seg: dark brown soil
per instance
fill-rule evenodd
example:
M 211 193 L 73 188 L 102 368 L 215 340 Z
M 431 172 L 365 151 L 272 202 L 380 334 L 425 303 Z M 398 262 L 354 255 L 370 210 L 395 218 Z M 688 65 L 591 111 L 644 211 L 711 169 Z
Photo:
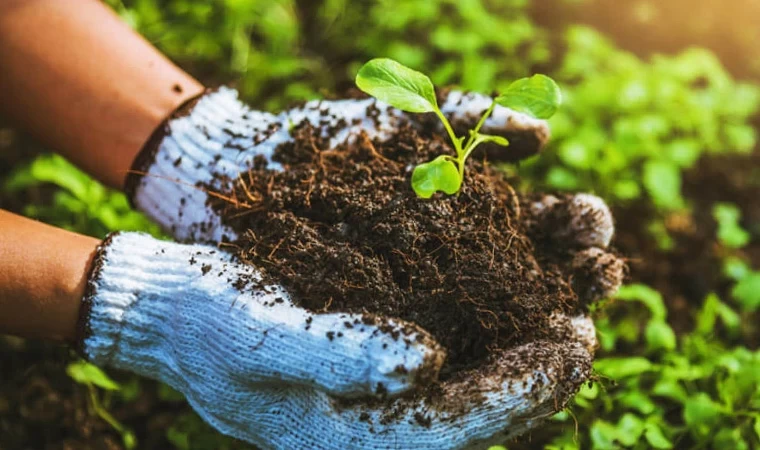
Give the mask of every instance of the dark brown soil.
M 296 141 L 277 148 L 274 158 L 287 168 L 281 172 L 268 171 L 264 161 L 242 176 L 233 194 L 240 202 L 217 201 L 228 223 L 243 234 L 237 251 L 244 260 L 264 269 L 272 280 L 286 285 L 297 303 L 313 311 L 366 312 L 405 319 L 426 328 L 448 351 L 447 364 L 442 375 L 478 364 L 495 349 L 505 349 L 530 340 L 548 338 L 547 320 L 552 311 L 571 313 L 581 307 L 561 266 L 549 261 L 562 261 L 562 250 L 548 240 L 532 240 L 533 218 L 502 174 L 475 158 L 468 169 L 465 184 L 459 195 L 420 200 L 410 187 L 411 167 L 451 150 L 439 135 L 410 127 L 404 128 L 391 140 L 380 144 L 362 136 L 355 144 L 332 150 L 307 124 L 295 129 Z

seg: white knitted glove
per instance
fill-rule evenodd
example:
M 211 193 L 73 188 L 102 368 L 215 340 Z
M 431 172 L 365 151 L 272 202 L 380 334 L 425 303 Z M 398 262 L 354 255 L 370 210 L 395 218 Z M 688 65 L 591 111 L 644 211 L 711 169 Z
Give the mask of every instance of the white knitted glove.
M 413 397 L 375 403 L 364 400 L 337 400 L 348 395 L 376 391 L 379 382 L 391 392 L 400 392 L 439 369 L 441 352 L 425 333 L 408 325 L 422 341 L 408 350 L 371 356 L 356 349 L 378 348 L 372 339 L 362 348 L 362 338 L 350 339 L 349 349 L 330 347 L 345 341 L 345 329 L 329 319 L 316 335 L 306 327 L 306 312 L 291 306 L 283 289 L 272 287 L 284 301 L 274 306 L 279 311 L 289 311 L 300 319 L 288 320 L 284 330 L 308 334 L 309 351 L 293 352 L 279 340 L 291 335 L 258 330 L 254 338 L 242 337 L 238 332 L 212 333 L 215 324 L 238 323 L 226 315 L 256 322 L 259 313 L 271 315 L 270 323 L 277 323 L 269 293 L 241 295 L 229 287 L 238 277 L 218 276 L 210 291 L 229 289 L 234 301 L 223 295 L 212 295 L 216 321 L 205 317 L 197 322 L 183 317 L 196 315 L 210 303 L 198 300 L 185 307 L 178 304 L 204 295 L 184 296 L 173 290 L 191 286 L 186 277 L 165 288 L 150 288 L 144 298 L 161 298 L 162 311 L 172 304 L 175 309 L 163 331 L 190 320 L 189 329 L 158 339 L 172 356 L 166 365 L 137 363 L 143 357 L 134 357 L 150 338 L 143 339 L 139 345 L 123 346 L 121 335 L 123 308 L 113 307 L 104 293 L 113 291 L 118 298 L 136 291 L 107 282 L 108 269 L 93 277 L 96 288 L 92 303 L 91 337 L 86 341 L 88 352 L 95 361 L 113 364 L 164 380 L 185 394 L 202 416 L 219 430 L 267 449 L 394 449 L 409 448 L 432 449 L 479 448 L 528 431 L 566 403 L 589 374 L 596 340 L 592 321 L 587 317 L 554 317 L 553 328 L 557 338 L 550 341 L 534 341 L 502 353 L 476 373 L 461 374 Z M 222 88 L 178 112 L 156 133 L 134 165 L 135 171 L 128 182 L 133 203 L 181 240 L 217 242 L 237 237 L 209 206 L 205 187 L 225 192 L 230 181 L 251 165 L 255 157 L 265 157 L 271 170 L 282 167 L 270 158 L 278 145 L 293 140 L 288 130 L 306 120 L 326 135 L 331 131 L 333 146 L 365 133 L 374 139 L 389 139 L 400 125 L 418 120 L 370 99 L 314 102 L 278 115 L 253 111 L 238 101 L 236 92 Z M 587 302 L 612 293 L 621 283 L 624 264 L 605 250 L 613 233 L 612 217 L 603 202 L 592 195 L 567 198 L 546 197 L 529 205 L 538 222 L 536 229 L 575 251 L 570 270 L 578 271 L 579 289 Z M 507 149 L 521 155 L 536 152 L 548 138 L 547 124 L 498 106 L 484 127 L 487 133 L 506 135 L 513 144 Z M 474 121 L 490 104 L 488 97 L 452 92 L 440 103 L 453 122 Z M 247 355 L 246 364 L 264 368 L 283 360 L 287 368 L 274 369 L 268 378 L 259 372 L 249 378 L 239 376 L 238 358 L 228 362 L 224 347 L 236 349 L 234 356 Z M 118 251 L 119 236 L 106 246 L 103 260 L 125 279 L 142 279 L 136 275 L 119 272 L 130 252 Z M 189 335 L 187 346 L 197 352 L 214 349 L 191 359 L 189 374 L 179 370 L 175 360 L 185 356 L 174 341 Z M 344 381 L 332 379 L 312 358 L 339 365 Z M 198 265 L 183 269 L 205 286 L 215 270 L 200 278 Z M 120 358 L 106 359 L 108 353 L 92 349 L 114 347 L 125 348 Z M 344 366 L 336 356 L 343 352 L 365 355 Z M 172 273 L 135 260 L 135 271 L 141 266 L 153 273 Z M 199 368 L 205 364 L 223 365 L 227 372 Z M 264 344 L 271 345 L 271 355 L 260 351 Z M 326 330 L 337 325 L 329 340 Z M 146 322 L 140 313 L 135 323 Z M 155 250 L 147 256 L 159 258 Z
M 235 262 L 230 254 L 205 245 L 188 245 L 160 241 L 140 233 L 115 233 L 105 240 L 94 260 L 80 319 L 80 340 L 84 354 L 95 363 L 130 370 L 167 383 L 184 393 L 199 413 L 212 423 L 226 422 L 229 433 L 245 437 L 262 424 L 253 420 L 248 408 L 269 408 L 270 403 L 257 404 L 258 390 L 265 388 L 315 387 L 324 392 L 345 397 L 378 393 L 397 394 L 417 384 L 429 383 L 435 377 L 446 355 L 427 333 L 412 324 L 368 315 L 344 314 L 312 314 L 293 305 L 287 293 L 281 287 L 264 283 L 254 267 Z M 234 415 L 219 414 L 233 411 L 229 406 L 244 400 L 247 408 Z
M 375 403 L 346 397 L 380 391 L 399 392 L 436 375 L 445 355 L 425 332 L 408 323 L 346 314 L 310 314 L 294 306 L 281 287 L 263 284 L 256 270 L 209 246 L 163 242 L 139 233 L 112 234 L 99 249 L 89 281 L 81 325 L 83 353 L 94 363 L 128 370 L 163 381 L 184 394 L 197 412 L 218 430 L 266 449 L 431 449 L 478 448 L 522 433 L 549 416 L 589 376 L 592 352 L 596 344 L 593 323 L 587 318 L 554 317 L 555 340 L 533 342 L 502 353 L 484 369 L 442 384 L 436 394 Z

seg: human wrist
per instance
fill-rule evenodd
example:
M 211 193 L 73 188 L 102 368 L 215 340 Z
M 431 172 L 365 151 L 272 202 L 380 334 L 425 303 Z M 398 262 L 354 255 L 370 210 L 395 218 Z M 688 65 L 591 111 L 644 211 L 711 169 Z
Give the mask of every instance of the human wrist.
M 0 210 L 0 299 L 0 334 L 10 334 L 28 338 L 36 338 L 67 342 L 74 340 L 78 312 L 87 276 L 90 258 L 99 240 L 54 227 Z

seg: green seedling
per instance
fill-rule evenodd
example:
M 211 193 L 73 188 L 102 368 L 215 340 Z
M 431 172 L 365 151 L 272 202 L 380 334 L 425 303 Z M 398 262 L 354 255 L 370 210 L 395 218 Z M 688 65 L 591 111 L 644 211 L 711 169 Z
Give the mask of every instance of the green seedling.
M 106 422 L 121 434 L 123 444 L 125 449 L 130 450 L 137 448 L 137 441 L 134 433 L 112 416 L 108 409 L 108 403 L 110 403 L 110 396 L 109 394 L 103 402 L 99 397 L 97 388 L 101 388 L 104 392 L 109 393 L 121 390 L 121 386 L 114 381 L 99 368 L 85 361 L 78 361 L 69 364 L 66 369 L 67 374 L 76 382 L 87 387 L 89 395 L 88 407 L 98 416 Z
M 497 105 L 504 106 L 540 119 L 547 119 L 555 113 L 561 103 L 561 93 L 555 82 L 547 76 L 537 75 L 515 81 L 500 95 L 495 98 L 468 136 L 457 136 L 448 120 L 439 108 L 433 84 L 430 78 L 393 60 L 385 58 L 377 58 L 366 63 L 359 71 L 356 77 L 356 84 L 364 92 L 400 110 L 413 113 L 424 113 L 433 112 L 439 117 L 452 142 L 457 156 L 442 155 L 429 162 L 416 166 L 412 175 L 412 186 L 417 195 L 422 198 L 429 198 L 436 192 L 440 191 L 450 195 L 458 193 L 462 186 L 466 160 L 481 143 L 490 142 L 503 146 L 509 146 L 508 140 L 502 136 L 479 133 L 482 127 Z

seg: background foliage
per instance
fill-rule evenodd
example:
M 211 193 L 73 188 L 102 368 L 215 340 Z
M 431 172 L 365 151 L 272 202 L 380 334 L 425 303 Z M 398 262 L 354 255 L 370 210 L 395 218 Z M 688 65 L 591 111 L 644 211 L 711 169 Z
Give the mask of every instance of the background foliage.
M 755 448 L 760 446 L 760 362 L 758 322 L 760 303 L 760 186 L 756 129 L 760 92 L 760 51 L 756 47 L 759 11 L 756 2 L 741 0 L 720 7 L 708 0 L 683 0 L 619 2 L 611 0 L 427 0 L 419 3 L 400 0 L 219 0 L 211 3 L 182 0 L 108 0 L 121 17 L 181 65 L 208 84 L 235 84 L 247 101 L 258 107 L 275 110 L 295 101 L 340 93 L 349 88 L 357 67 L 371 57 L 388 56 L 432 75 L 435 83 L 483 91 L 504 88 L 511 80 L 541 70 L 559 81 L 567 103 L 552 121 L 553 142 L 543 155 L 506 171 L 519 175 L 523 190 L 595 191 L 613 205 L 618 222 L 617 244 L 631 259 L 632 279 L 619 295 L 595 313 L 601 345 L 596 364 L 597 380 L 582 390 L 571 407 L 554 417 L 542 431 L 508 448 L 586 449 L 649 448 Z M 101 186 L 58 156 L 44 154 L 30 161 L 27 141 L 8 129 L 0 131 L 0 147 L 6 148 L 0 172 L 1 206 L 98 238 L 113 229 L 145 230 L 158 235 L 160 230 L 129 208 L 126 198 Z M 75 380 L 104 398 L 94 400 L 104 407 L 129 405 L 147 392 L 175 410 L 164 437 L 147 436 L 136 418 L 125 426 L 111 424 L 126 448 L 143 439 L 179 449 L 246 448 L 206 427 L 172 390 L 118 373 L 112 381 L 105 374 L 70 370 Z

